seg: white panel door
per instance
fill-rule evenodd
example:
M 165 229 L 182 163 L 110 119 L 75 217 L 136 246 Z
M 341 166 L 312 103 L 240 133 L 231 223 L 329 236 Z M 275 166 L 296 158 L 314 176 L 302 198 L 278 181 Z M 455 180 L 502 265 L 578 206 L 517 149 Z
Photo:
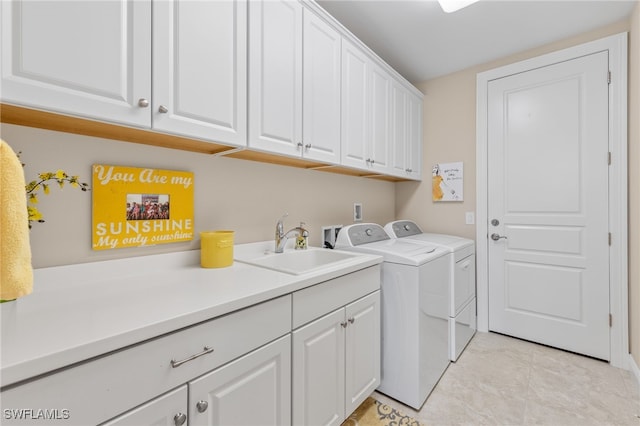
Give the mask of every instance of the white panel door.
M 608 180 L 608 61 L 607 52 L 601 52 L 491 81 L 488 87 L 488 187 L 488 233 L 497 239 L 489 239 L 489 329 L 495 331 L 602 359 L 609 360 L 609 318 Z
M 309 10 L 304 9 L 304 44 L 303 55 L 304 59 L 303 72 L 303 157 L 334 164 L 340 164 L 340 123 L 341 89 L 341 35 L 332 27 Z
M 139 106 L 139 99 L 151 100 L 151 1 L 126 0 L 116 1 L 2 1 L 0 5 L 2 45 L 2 102 L 149 128 L 151 121 L 149 108 Z
M 189 383 L 189 426 L 207 425 L 211 426 L 270 425 L 277 426 L 291 424 L 291 336 L 285 336 L 204 376 Z
M 293 425 L 340 425 L 345 416 L 345 334 L 343 325 L 345 310 L 341 308 L 309 324 L 294 331 L 292 347 L 293 357 Z
M 380 366 L 381 341 L 380 324 L 381 317 L 380 304 L 380 292 L 377 291 L 351 304 L 346 306 L 347 325 L 346 329 L 345 386 L 346 398 L 345 414 L 349 416 L 380 384 L 381 373 Z
M 188 1 L 164 0 L 154 3 L 153 14 L 153 126 L 156 130 L 237 145 L 246 145 L 247 35 L 247 3 L 241 0 L 207 1 Z
M 369 122 L 369 109 L 368 105 L 370 101 L 369 76 L 370 59 L 358 48 L 345 40 L 342 42 L 342 73 L 341 134 L 342 146 L 341 157 L 343 165 L 366 169 L 368 165 L 368 143 L 370 135 Z
M 159 397 L 119 416 L 112 420 L 101 425 L 103 426 L 175 426 L 187 424 L 187 402 L 188 394 L 187 385 L 183 386 Z
M 302 7 L 299 2 L 281 0 L 249 1 L 249 114 L 250 118 L 249 131 L 249 147 L 282 154 L 300 156 L 298 144 L 302 144 Z

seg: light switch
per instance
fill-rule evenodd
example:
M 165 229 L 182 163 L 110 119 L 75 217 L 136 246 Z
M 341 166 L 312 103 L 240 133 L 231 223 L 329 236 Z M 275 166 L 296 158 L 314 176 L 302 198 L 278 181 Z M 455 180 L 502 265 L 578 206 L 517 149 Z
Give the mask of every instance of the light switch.
M 473 225 L 475 222 L 474 212 L 466 212 L 465 215 L 465 221 L 467 225 Z

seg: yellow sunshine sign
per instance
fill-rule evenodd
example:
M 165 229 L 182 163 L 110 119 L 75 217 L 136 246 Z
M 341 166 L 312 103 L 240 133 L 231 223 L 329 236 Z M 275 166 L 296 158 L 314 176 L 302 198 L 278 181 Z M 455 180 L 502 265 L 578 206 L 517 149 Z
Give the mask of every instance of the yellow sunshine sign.
M 194 233 L 193 215 L 194 195 L 194 174 L 190 172 L 116 166 L 110 165 L 93 165 L 92 177 L 93 219 L 92 245 L 94 250 L 101 250 L 118 248 L 146 246 L 192 240 Z

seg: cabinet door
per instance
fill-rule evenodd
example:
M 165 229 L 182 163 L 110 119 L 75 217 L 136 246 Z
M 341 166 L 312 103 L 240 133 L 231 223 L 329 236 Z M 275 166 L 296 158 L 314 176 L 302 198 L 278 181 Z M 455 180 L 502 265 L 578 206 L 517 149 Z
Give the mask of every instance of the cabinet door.
M 345 411 L 347 415 L 353 412 L 378 386 L 381 378 L 380 355 L 381 334 L 380 323 L 380 291 L 377 291 L 347 306 L 346 311 L 347 324 L 346 333 L 346 359 L 345 363 L 346 375 L 346 404 Z
M 154 2 L 153 13 L 153 129 L 237 145 L 246 145 L 247 35 L 247 5 L 244 0 L 194 1 L 163 0 Z
M 369 164 L 368 141 L 370 136 L 368 108 L 369 98 L 369 77 L 370 59 L 358 48 L 345 40 L 342 42 L 342 68 L 341 139 L 342 143 L 341 158 L 343 165 L 360 168 L 366 168 Z
M 271 152 L 297 156 L 301 155 L 302 138 L 302 5 L 298 2 L 283 0 L 250 1 L 249 4 L 249 75 L 249 147 Z
M 341 46 L 341 35 L 332 27 L 312 12 L 305 9 L 304 14 L 303 112 L 303 129 L 304 157 L 315 160 L 336 164 L 340 163 L 340 140 Z
M 371 109 L 370 122 L 370 127 L 371 131 L 369 139 L 369 149 L 370 165 L 371 169 L 377 172 L 384 173 L 389 172 L 389 149 L 391 137 L 390 115 L 391 93 L 391 78 L 389 74 L 376 64 L 372 63 L 370 85 L 371 101 L 369 105 Z
M 408 128 L 408 94 L 406 90 L 398 81 L 393 81 L 392 88 L 391 105 L 392 109 L 390 153 L 390 170 L 394 175 L 404 177 L 407 173 L 407 160 L 409 157 L 408 148 L 408 139 L 409 135 Z
M 2 1 L 0 6 L 2 23 L 2 102 L 143 127 L 150 127 L 150 108 L 139 106 L 139 99 L 151 100 L 151 1 L 125 1 L 36 1 Z
M 407 150 L 407 169 L 408 177 L 418 180 L 422 179 L 422 99 L 413 95 L 409 95 L 407 107 L 407 130 L 408 134 L 407 141 L 408 145 Z
M 291 336 L 287 335 L 278 340 L 252 352 L 204 376 L 189 383 L 189 425 L 219 425 L 224 426 L 245 425 L 278 426 L 291 424 Z
M 172 391 L 117 417 L 114 419 L 101 425 L 103 426 L 177 426 L 186 425 L 187 415 L 187 385 L 181 387 Z M 72 422 L 74 417 L 71 417 Z
M 345 343 L 344 320 L 344 308 L 341 308 L 293 332 L 293 425 L 339 425 L 345 417 L 344 358 Z

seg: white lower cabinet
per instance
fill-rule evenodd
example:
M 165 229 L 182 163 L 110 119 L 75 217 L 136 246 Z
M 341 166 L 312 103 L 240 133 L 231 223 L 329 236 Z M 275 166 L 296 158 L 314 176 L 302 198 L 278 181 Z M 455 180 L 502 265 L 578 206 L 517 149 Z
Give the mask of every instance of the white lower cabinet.
M 291 336 L 287 335 L 180 387 L 127 412 L 102 425 L 105 426 L 169 426 L 196 425 L 224 426 L 245 425 L 278 426 L 290 424 L 291 412 Z
M 291 424 L 291 339 L 288 335 L 278 340 L 189 383 L 189 425 L 233 426 L 238 425 L 271 425 L 278 426 Z
M 33 424 L 43 424 L 42 420 L 53 420 L 62 425 L 144 426 L 253 425 L 266 426 L 340 424 L 380 383 L 380 265 L 373 265 L 200 323 L 81 362 L 73 366 L 2 388 L 0 396 L 3 412 L 2 426 Z
M 146 425 L 163 426 L 181 426 L 187 424 L 187 407 L 188 393 L 187 386 L 185 385 L 179 388 L 159 397 L 125 413 L 110 421 L 101 426 L 142 426 Z
M 380 291 L 375 292 L 334 311 L 298 329 L 293 331 L 293 425 L 338 425 L 362 403 L 378 386 L 380 379 Z

